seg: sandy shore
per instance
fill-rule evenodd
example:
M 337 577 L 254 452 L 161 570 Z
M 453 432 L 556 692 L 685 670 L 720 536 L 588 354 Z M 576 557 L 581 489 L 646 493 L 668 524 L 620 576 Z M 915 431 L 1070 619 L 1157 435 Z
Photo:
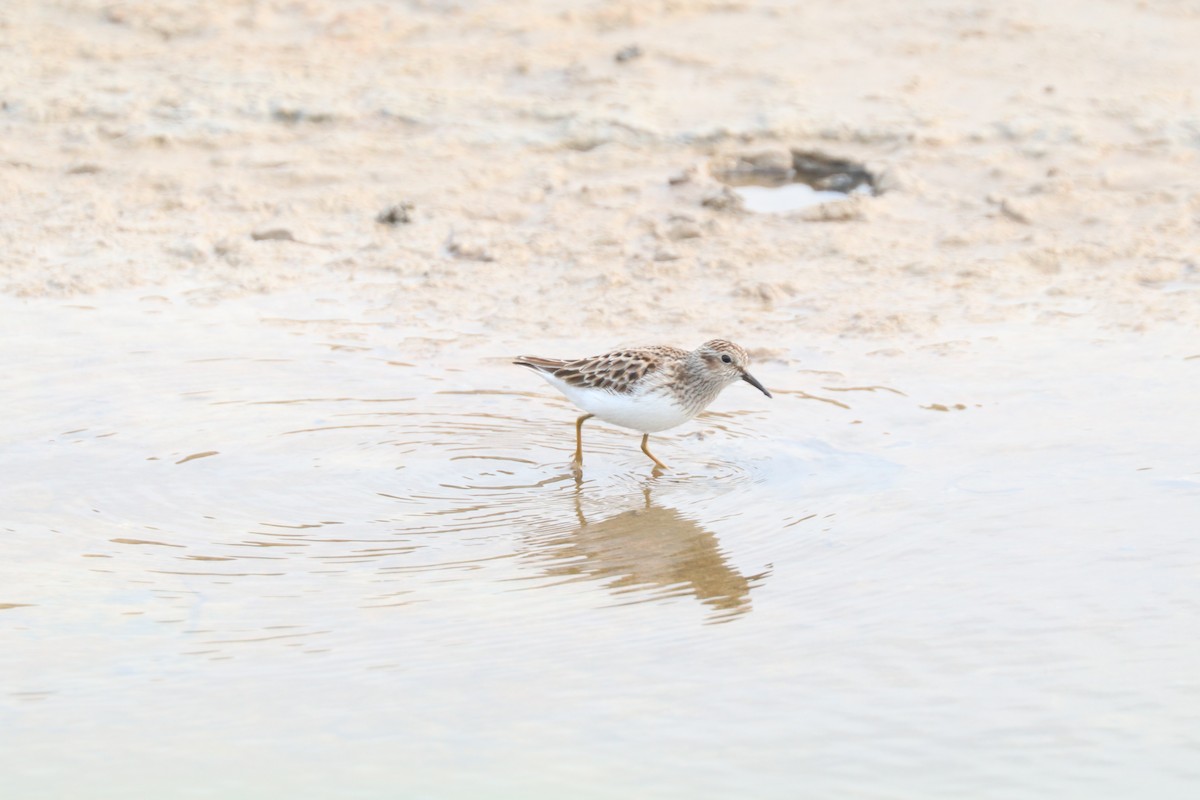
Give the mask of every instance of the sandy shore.
M 72 296 L 117 287 L 191 285 L 199 300 L 310 284 L 368 282 L 370 299 L 400 316 L 442 323 L 465 318 L 520 337 L 544 335 L 547 324 L 619 341 L 665 335 L 682 344 L 716 331 L 750 341 L 816 332 L 876 339 L 922 338 L 974 322 L 1052 323 L 1061 317 L 1092 316 L 1100 326 L 1131 329 L 1200 322 L 1200 176 L 1199 8 L 1194 2 L 1013 2 L 1000 7 L 963 2 L 803 4 L 698 1 L 601 3 L 141 2 L 7 2 L 0 14 L 6 63 L 0 143 L 6 193 L 0 287 L 23 296 Z M 710 172 L 714 160 L 795 147 L 861 161 L 878 175 L 884 193 L 817 213 L 766 215 L 702 204 L 724 190 Z M 375 216 L 397 203 L 411 203 L 410 223 L 385 226 Z

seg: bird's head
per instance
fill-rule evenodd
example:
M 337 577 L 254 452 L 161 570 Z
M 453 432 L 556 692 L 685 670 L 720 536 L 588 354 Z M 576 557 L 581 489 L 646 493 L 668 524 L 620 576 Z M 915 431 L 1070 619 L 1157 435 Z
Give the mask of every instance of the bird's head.
M 696 354 L 707 372 L 726 386 L 742 379 L 763 392 L 768 398 L 772 397 L 771 393 L 747 371 L 750 361 L 749 355 L 743 347 L 726 340 L 714 339 L 703 344 L 697 349 Z

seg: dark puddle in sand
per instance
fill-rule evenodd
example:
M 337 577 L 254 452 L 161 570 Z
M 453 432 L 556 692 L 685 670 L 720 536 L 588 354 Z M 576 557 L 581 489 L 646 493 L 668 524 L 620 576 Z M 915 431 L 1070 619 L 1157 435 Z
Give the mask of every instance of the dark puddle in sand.
M 786 213 L 846 199 L 852 196 L 873 196 L 876 192 L 876 177 L 862 164 L 817 152 L 793 149 L 785 151 L 767 151 L 720 158 L 710 166 L 714 177 L 732 188 L 741 199 L 745 210 L 757 213 Z
M 12 335 L 0 344 L 10 369 L 3 434 L 4 560 L 0 614 L 7 625 L 2 703 L 23 763 L 46 758 L 124 789 L 204 781 L 215 758 L 231 791 L 268 772 L 304 796 L 335 793 L 345 775 L 318 769 L 304 752 L 319 727 L 323 762 L 351 765 L 361 785 L 385 788 L 403 773 L 406 786 L 467 798 L 489 787 L 569 784 L 604 766 L 606 792 L 634 794 L 657 779 L 654 762 L 705 764 L 703 785 L 735 793 L 748 762 L 727 760 L 731 742 L 763 766 L 763 797 L 787 797 L 804 774 L 818 774 L 822 794 L 850 794 L 866 770 L 930 774 L 923 797 L 962 796 L 946 789 L 987 778 L 1008 791 L 1031 779 L 1053 792 L 1125 775 L 1167 788 L 1192 769 L 1196 726 L 1194 532 L 1200 500 L 1199 442 L 1180 399 L 1198 396 L 1200 364 L 1186 338 L 1065 335 L 966 340 L 890 356 L 867 355 L 834 340 L 791 353 L 824 373 L 768 361 L 755 371 L 778 395 L 774 402 L 733 386 L 704 418 L 659 438 L 656 452 L 676 469 L 654 476 L 630 433 L 599 425 L 588 431 L 584 473 L 570 470 L 574 409 L 504 357 L 532 344 L 400 327 L 390 313 L 282 295 L 194 307 L 182 298 L 97 297 L 85 308 L 47 301 L 2 301 Z M 0 756 L 16 791 L 42 778 Z M 104 731 L 63 755 L 60 730 Z M 151 738 L 172 757 L 128 761 Z M 1152 773 L 1136 766 L 1147 734 L 1155 743 Z M 456 768 L 462 751 L 478 759 L 479 779 Z M 246 754 L 246 736 L 273 746 Z

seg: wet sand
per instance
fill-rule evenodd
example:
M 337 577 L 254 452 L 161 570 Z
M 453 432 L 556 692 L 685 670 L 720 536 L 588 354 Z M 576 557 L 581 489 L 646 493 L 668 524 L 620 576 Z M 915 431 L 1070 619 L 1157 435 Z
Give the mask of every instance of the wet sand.
M 1200 9 L 1189 3 L 1061 3 L 784 6 L 770 3 L 380 4 L 11 3 L 0 14 L 10 72 L 4 86 L 0 361 L 7 365 L 0 471 L 6 557 L 0 564 L 1 779 L 6 796 L 717 797 L 896 797 L 1191 796 L 1200 741 L 1195 530 L 1200 517 L 1199 106 Z M 514 352 L 578 356 L 633 342 L 694 344 L 719 335 L 747 344 L 774 399 L 734 386 L 700 419 L 655 439 L 670 472 L 652 476 L 634 433 L 595 424 L 581 478 L 570 471 L 574 410 L 540 381 L 507 363 Z M 858 161 L 874 174 L 879 192 L 781 214 L 751 213 L 718 177 L 740 158 L 779 159 L 798 149 Z

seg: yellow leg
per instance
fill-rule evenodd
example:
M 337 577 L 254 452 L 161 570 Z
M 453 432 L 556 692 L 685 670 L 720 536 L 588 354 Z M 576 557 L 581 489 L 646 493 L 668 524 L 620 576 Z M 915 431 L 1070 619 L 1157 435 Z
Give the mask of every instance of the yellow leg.
M 577 445 L 574 460 L 577 465 L 582 465 L 582 426 L 585 421 L 595 416 L 591 414 L 585 414 L 577 419 L 576 427 L 577 429 Z
M 644 434 L 643 436 L 641 448 L 644 453 L 656 464 L 657 468 L 668 469 L 667 465 L 666 465 L 654 456 L 648 449 L 648 434 Z

